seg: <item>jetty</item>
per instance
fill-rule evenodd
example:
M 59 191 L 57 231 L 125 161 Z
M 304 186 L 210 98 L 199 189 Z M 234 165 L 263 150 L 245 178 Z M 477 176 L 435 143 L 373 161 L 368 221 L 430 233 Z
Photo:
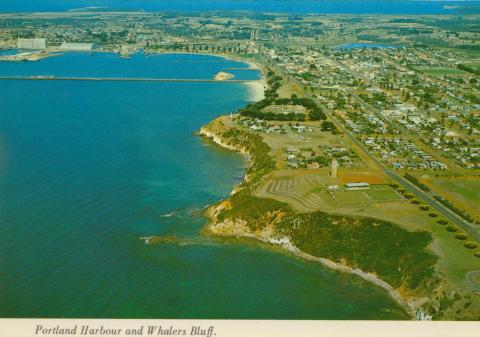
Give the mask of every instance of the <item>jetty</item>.
M 239 80 L 229 79 L 225 80 L 207 79 L 181 79 L 159 78 L 131 77 L 86 77 L 61 77 L 49 75 L 44 75 L 40 76 L 0 76 L 0 80 L 33 80 L 56 81 L 112 81 L 135 82 L 192 82 L 207 83 L 211 82 L 216 83 L 246 83 L 257 82 L 260 80 Z
M 224 70 L 242 70 L 253 71 L 257 71 L 260 69 L 252 67 L 248 68 L 234 67 L 230 67 L 228 68 L 224 68 Z

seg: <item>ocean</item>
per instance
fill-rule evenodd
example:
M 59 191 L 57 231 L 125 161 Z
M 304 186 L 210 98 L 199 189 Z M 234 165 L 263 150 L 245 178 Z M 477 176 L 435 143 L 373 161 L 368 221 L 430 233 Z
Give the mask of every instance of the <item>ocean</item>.
M 99 7 L 98 10 L 134 10 L 157 11 L 204 11 L 227 10 L 260 11 L 280 13 L 295 13 L 340 14 L 390 14 L 394 15 L 409 14 L 451 14 L 474 11 L 480 13 L 480 1 L 433 1 L 411 0 L 407 1 L 397 0 L 152 0 L 72 0 L 68 1 L 62 0 L 1 0 L 0 5 L 0 12 L 21 12 L 60 11 L 82 9 L 89 7 Z
M 243 158 L 238 154 L 220 148 L 192 134 L 215 116 L 235 111 L 250 102 L 251 92 L 242 83 L 174 83 L 0 80 L 0 292 L 0 317 L 159 318 L 382 319 L 406 319 L 406 315 L 385 291 L 357 277 L 332 271 L 316 263 L 306 262 L 257 243 L 234 239 L 227 240 L 205 237 L 200 232 L 206 221 L 202 214 L 205 206 L 226 197 L 243 176 Z M 0 62 L 0 73 L 6 75 L 38 75 L 116 77 L 147 77 L 208 79 L 226 67 L 247 67 L 246 64 L 212 56 L 178 54 L 147 56 L 137 54 L 129 60 L 110 53 L 68 53 L 36 62 Z M 153 235 L 175 236 L 178 241 L 157 245 L 146 245 L 140 238 Z M 238 78 L 255 79 L 260 75 L 256 72 L 237 70 Z

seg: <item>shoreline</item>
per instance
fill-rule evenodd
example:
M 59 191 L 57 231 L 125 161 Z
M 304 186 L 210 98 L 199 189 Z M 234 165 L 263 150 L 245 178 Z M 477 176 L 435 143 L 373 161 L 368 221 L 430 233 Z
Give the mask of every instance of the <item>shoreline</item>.
M 252 233 L 241 233 L 237 232 L 233 235 L 223 234 L 215 230 L 214 227 L 220 224 L 210 223 L 206 230 L 216 236 L 222 236 L 224 237 L 233 236 L 254 239 L 270 246 L 274 246 L 280 248 L 283 253 L 290 254 L 305 261 L 315 262 L 331 270 L 338 272 L 351 274 L 359 277 L 368 282 L 372 283 L 377 286 L 388 292 L 389 296 L 406 311 L 409 316 L 413 318 L 415 316 L 417 308 L 415 307 L 413 303 L 404 299 L 395 288 L 372 273 L 366 272 L 358 268 L 353 268 L 347 265 L 340 264 L 326 258 L 318 257 L 305 253 L 291 243 L 288 237 L 284 237 L 280 238 L 259 236 Z
M 212 235 L 226 237 L 233 236 L 254 239 L 271 246 L 279 247 L 284 253 L 288 253 L 303 260 L 318 263 L 331 270 L 355 275 L 387 291 L 390 297 L 405 310 L 412 320 L 416 317 L 417 312 L 421 309 L 415 304 L 416 300 L 410 300 L 406 299 L 392 286 L 372 273 L 366 272 L 358 268 L 353 268 L 347 265 L 340 264 L 326 258 L 318 257 L 309 254 L 302 251 L 291 243 L 289 237 L 282 237 L 280 238 L 267 235 L 270 233 L 253 233 L 246 230 L 246 224 L 243 220 L 234 222 L 228 220 L 223 222 L 217 222 L 217 213 L 228 206 L 228 197 L 206 207 L 205 215 L 209 221 L 204 227 L 204 231 Z M 200 136 L 207 138 L 217 145 L 228 150 L 241 153 L 247 162 L 251 156 L 243 147 L 226 144 L 220 136 L 202 126 L 199 132 Z M 240 184 L 236 184 L 231 192 L 230 196 L 236 193 L 241 189 Z M 244 182 L 248 182 L 248 174 L 245 173 Z M 225 233 L 226 229 L 230 233 Z
M 260 78 L 251 82 L 243 83 L 246 87 L 249 94 L 248 101 L 253 102 L 259 101 L 265 98 L 264 93 L 267 87 L 267 83 L 265 75 L 265 71 L 264 67 L 260 64 L 252 60 L 228 54 L 201 53 L 185 52 L 170 52 L 149 52 L 148 55 L 173 55 L 177 54 L 192 55 L 204 55 L 223 58 L 224 59 L 242 63 L 247 64 L 250 68 L 258 70 L 260 74 Z
M 248 100 L 252 102 L 256 102 L 261 100 L 265 98 L 264 91 L 266 83 L 264 81 L 260 80 L 256 82 L 250 82 L 242 83 L 247 87 L 248 95 Z
M 173 55 L 177 54 L 192 55 L 204 55 L 222 58 L 228 60 L 239 62 L 246 64 L 253 69 L 257 69 L 260 74 L 260 78 L 249 82 L 241 83 L 245 86 L 248 93 L 247 101 L 252 102 L 260 101 L 265 98 L 264 94 L 267 84 L 265 78 L 264 68 L 260 64 L 234 55 L 224 54 L 203 53 L 183 52 L 148 52 L 147 55 Z M 61 50 L 57 48 L 53 48 L 42 54 L 41 58 L 28 60 L 31 61 L 37 61 L 45 58 L 62 55 L 66 52 L 62 50 L 62 54 L 58 54 Z M 19 53 L 14 55 L 1 55 L 0 57 L 0 61 L 11 62 L 20 62 L 26 59 L 18 59 L 17 60 Z M 92 50 L 90 51 L 83 51 L 90 53 L 111 53 L 120 55 L 118 52 L 106 50 Z M 214 80 L 221 82 L 221 81 L 230 80 L 235 77 L 231 74 L 225 73 L 233 76 L 229 77 L 224 77 L 214 78 Z M 16 49 L 12 47 L 4 50 Z M 223 72 L 218 73 L 213 75 L 214 77 Z M 77 52 L 75 51 L 66 51 L 69 52 Z M 13 60 L 13 56 L 17 57 Z

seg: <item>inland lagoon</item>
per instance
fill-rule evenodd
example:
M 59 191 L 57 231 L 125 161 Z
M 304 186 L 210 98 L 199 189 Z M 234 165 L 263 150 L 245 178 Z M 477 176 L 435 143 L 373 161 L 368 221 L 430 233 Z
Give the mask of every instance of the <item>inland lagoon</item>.
M 240 155 L 220 148 L 194 135 L 195 131 L 218 115 L 230 113 L 249 103 L 253 94 L 249 86 L 241 83 L 176 83 L 0 80 L 0 257 L 0 317 L 176 318 L 329 319 L 404 319 L 409 318 L 385 291 L 355 276 L 332 271 L 316 263 L 307 262 L 253 242 L 206 237 L 200 233 L 207 220 L 203 216 L 203 207 L 226 197 L 243 176 L 243 159 Z M 35 62 L 0 62 L 0 73 L 5 76 L 69 76 L 186 78 L 209 79 L 226 68 L 241 68 L 249 65 L 214 56 L 178 54 L 145 56 L 137 53 L 130 60 L 108 53 L 71 53 Z M 151 246 L 140 238 L 155 235 L 177 238 Z M 232 72 L 239 79 L 259 79 L 259 72 L 237 70 Z

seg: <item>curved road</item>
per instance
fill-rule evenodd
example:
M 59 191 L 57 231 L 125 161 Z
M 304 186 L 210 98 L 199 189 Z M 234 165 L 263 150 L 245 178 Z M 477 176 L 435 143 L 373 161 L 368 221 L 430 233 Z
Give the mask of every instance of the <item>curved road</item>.
M 466 274 L 465 284 L 473 291 L 480 294 L 480 271 L 471 271 Z

